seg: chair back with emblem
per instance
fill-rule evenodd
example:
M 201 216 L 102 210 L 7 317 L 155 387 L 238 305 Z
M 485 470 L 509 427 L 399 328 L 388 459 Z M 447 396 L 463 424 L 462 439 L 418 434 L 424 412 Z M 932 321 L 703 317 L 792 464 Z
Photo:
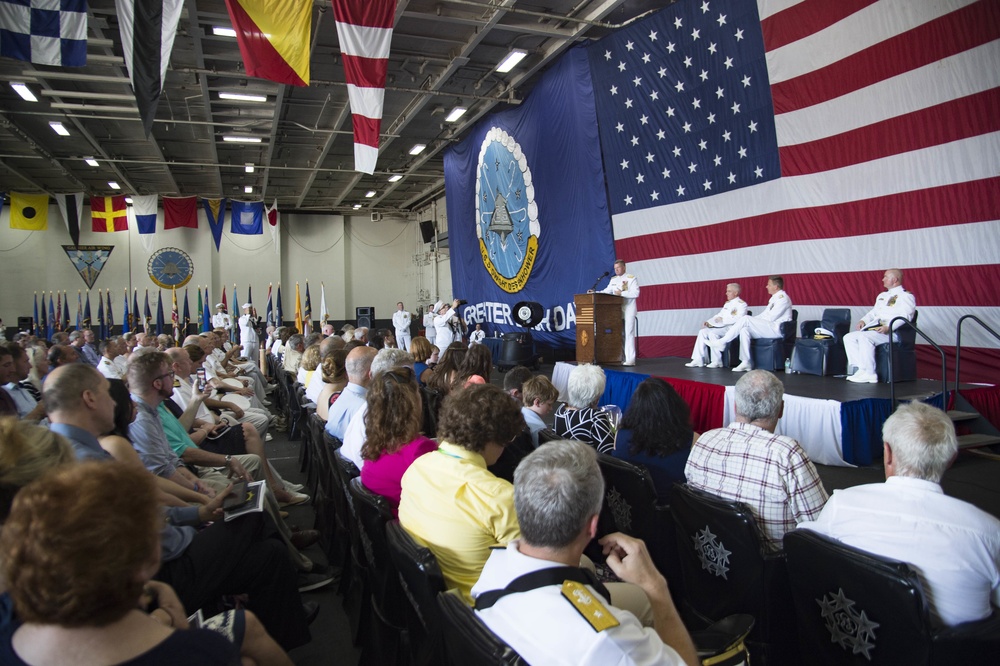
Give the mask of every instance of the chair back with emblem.
M 843 338 L 851 329 L 851 311 L 847 308 L 828 308 L 823 311 L 822 320 L 808 320 L 801 323 L 801 337 L 795 341 L 794 348 L 791 359 L 791 368 L 794 372 L 815 375 L 832 375 L 845 374 L 847 369 L 846 352 L 844 348 Z M 823 339 L 814 339 L 815 332 L 819 326 L 833 333 L 832 337 Z
M 798 316 L 798 310 L 792 309 L 792 320 L 784 322 L 778 326 L 782 337 L 774 338 L 757 338 L 751 339 L 750 354 L 754 368 L 767 370 L 772 372 L 784 368 L 785 359 L 791 355 L 794 347 Z
M 386 532 L 386 524 L 394 519 L 391 505 L 386 498 L 371 491 L 362 484 L 360 477 L 355 477 L 350 481 L 349 488 L 358 523 L 360 540 L 367 564 L 371 614 L 369 618 L 368 630 L 362 639 L 364 654 L 361 663 L 394 664 L 401 655 L 409 652 L 405 609 L 408 602 L 403 592 L 399 576 L 390 556 Z
M 441 664 L 444 660 L 442 637 L 442 620 L 437 598 L 446 588 L 443 576 L 435 556 L 428 548 L 418 544 L 396 519 L 386 524 L 386 535 L 391 559 L 397 570 L 404 593 L 409 602 L 409 612 L 408 624 L 413 664 Z
M 679 606 L 683 597 L 680 565 L 670 507 L 657 504 L 657 494 L 650 474 L 644 467 L 604 454 L 597 454 L 598 461 L 605 483 L 605 492 L 598 529 L 600 535 L 616 531 L 642 539 L 646 544 L 651 557 L 658 570 L 667 578 L 675 603 Z
M 886 384 L 889 380 L 890 344 L 895 345 L 893 352 L 893 381 L 911 381 L 917 379 L 916 338 L 916 332 L 913 327 L 902 325 L 895 331 L 896 341 L 879 344 L 875 348 L 876 373 L 879 381 Z M 918 311 L 915 310 L 911 322 L 916 327 Z
M 345 523 L 348 539 L 347 567 L 342 572 L 340 590 L 343 595 L 343 605 L 348 618 L 356 644 L 366 628 L 366 622 L 369 610 L 369 569 L 360 535 L 358 519 L 353 499 L 348 489 L 351 480 L 361 475 L 355 463 L 334 452 L 333 456 L 337 472 L 336 482 L 339 493 L 344 499 Z
M 449 663 L 453 666 L 467 666 L 471 664 L 494 665 L 527 665 L 517 652 L 498 637 L 478 618 L 473 610 L 456 594 L 449 592 L 443 592 L 438 595 L 438 603 L 441 611 L 444 629 L 446 634 L 445 649 Z
M 685 587 L 685 597 L 681 607 L 687 621 L 695 628 L 713 623 L 733 614 L 749 614 L 755 616 L 756 623 L 748 641 L 752 653 L 766 664 L 791 663 L 790 637 L 795 628 L 783 553 L 765 552 L 760 532 L 750 508 L 743 503 L 724 499 L 682 484 L 676 484 L 671 490 L 671 505 L 681 569 Z
M 800 529 L 787 533 L 784 538 L 788 571 L 799 628 L 799 642 L 803 657 L 814 663 L 859 665 L 985 663 L 994 659 L 1000 646 L 1000 623 L 996 612 L 986 620 L 935 630 L 931 624 L 925 592 L 915 571 L 906 563 L 866 552 L 810 530 Z

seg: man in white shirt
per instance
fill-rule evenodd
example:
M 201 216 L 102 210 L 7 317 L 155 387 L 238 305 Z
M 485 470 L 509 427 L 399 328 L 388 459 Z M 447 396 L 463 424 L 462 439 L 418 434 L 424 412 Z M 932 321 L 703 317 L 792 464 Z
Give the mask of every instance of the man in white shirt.
M 395 338 L 397 343 L 397 347 L 408 352 L 411 338 L 410 333 L 411 317 L 411 313 L 405 310 L 403 302 L 397 302 L 397 310 L 392 317 L 392 321 L 395 331 Z
M 460 304 L 459 299 L 454 299 L 450 305 L 439 302 L 435 304 L 435 310 L 437 314 L 434 318 L 435 335 L 436 343 L 442 354 L 451 343 L 455 341 L 461 341 L 461 334 L 456 337 L 453 319 L 457 321 L 456 311 Z
M 469 335 L 469 344 L 470 348 L 475 344 L 482 344 L 485 338 L 486 334 L 482 329 L 482 323 L 476 323 L 475 328 Z
M 227 336 L 232 327 L 232 321 L 230 315 L 225 310 L 225 304 L 221 303 L 216 303 L 216 312 L 212 318 L 212 325 L 213 329 L 225 329 Z
M 118 361 L 122 356 L 124 352 L 124 342 L 119 336 L 102 341 L 99 346 L 102 355 L 97 367 L 98 371 L 105 377 L 109 379 L 123 379 L 125 374 L 122 366 Z
M 590 572 L 579 567 L 584 549 L 595 535 L 605 488 L 594 450 L 581 442 L 558 440 L 538 449 L 523 460 L 515 472 L 514 502 L 522 536 L 503 549 L 494 549 L 472 591 L 478 617 L 529 663 L 579 665 L 629 664 L 700 665 L 695 647 L 675 607 L 664 577 L 657 571 L 642 541 L 616 532 L 600 538 L 610 568 L 620 579 L 638 586 L 648 598 L 653 614 L 653 627 L 643 627 L 635 615 L 612 605 L 609 591 Z M 529 589 L 512 593 L 508 586 L 519 580 Z
M 898 269 L 889 269 L 884 272 L 882 283 L 886 290 L 878 296 L 872 309 L 858 322 L 856 331 L 847 334 L 844 338 L 844 344 L 849 366 L 854 365 L 858 370 L 846 380 L 856 383 L 877 383 L 878 379 L 875 370 L 875 347 L 890 340 L 890 322 L 897 317 L 903 317 L 912 322 L 916 308 L 914 295 L 905 290 L 902 284 L 902 271 Z M 898 321 L 893 324 L 893 332 L 903 325 L 903 321 Z
M 599 293 L 618 295 L 622 297 L 622 309 L 625 329 L 624 354 L 623 366 L 634 366 L 636 357 L 636 323 L 637 307 L 636 303 L 640 290 L 636 276 L 626 272 L 626 263 L 619 258 L 614 264 L 615 276 L 611 278 L 607 287 Z
M 765 311 L 759 315 L 752 317 L 742 316 L 733 325 L 721 338 L 705 341 L 708 346 L 721 352 L 729 342 L 739 337 L 740 341 L 739 355 L 741 362 L 737 367 L 733 368 L 733 372 L 744 372 L 753 369 L 750 353 L 750 340 L 756 338 L 782 338 L 780 324 L 792 320 L 792 302 L 783 289 L 783 278 L 779 276 L 770 276 L 767 283 L 767 291 L 771 295 Z
M 424 314 L 422 322 L 425 330 L 425 336 L 432 345 L 436 345 L 436 329 L 434 323 L 434 319 L 436 315 L 436 311 L 433 304 L 427 306 L 427 312 Z
M 722 368 L 721 351 L 707 345 L 709 340 L 723 337 L 727 331 L 739 317 L 745 316 L 747 311 L 747 304 L 739 296 L 742 287 L 737 283 L 729 283 L 726 287 L 726 302 L 720 311 L 715 316 L 704 322 L 698 334 L 692 355 L 692 360 L 685 366 L 695 368 L 704 366 L 706 348 L 710 351 L 711 361 L 707 367 L 712 368 Z
M 898 408 L 883 425 L 885 483 L 862 485 L 835 491 L 818 517 L 798 526 L 830 536 L 852 547 L 905 562 L 914 568 L 923 585 L 934 624 L 948 626 L 987 618 L 1000 602 L 1000 520 L 972 505 L 944 494 L 940 485 L 941 478 L 957 454 L 958 448 L 954 425 L 945 413 L 924 403 L 913 402 Z
M 252 304 L 248 302 L 243 304 L 243 314 L 239 319 L 240 337 L 240 341 L 245 357 L 252 362 L 257 362 L 258 358 L 259 340 L 258 334 L 256 329 L 257 323 L 257 318 L 252 312 Z

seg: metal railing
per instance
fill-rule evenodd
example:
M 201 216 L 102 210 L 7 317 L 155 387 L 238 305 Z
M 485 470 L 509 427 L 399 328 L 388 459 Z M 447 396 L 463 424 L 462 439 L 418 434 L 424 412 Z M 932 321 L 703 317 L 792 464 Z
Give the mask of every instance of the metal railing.
M 941 393 L 944 406 L 947 407 L 947 383 L 946 358 L 945 353 L 942 348 L 922 331 L 906 317 L 899 316 L 892 319 L 889 323 L 890 334 L 889 349 L 888 380 L 890 387 L 890 399 L 893 410 L 896 403 L 895 395 L 894 370 L 894 359 L 896 346 L 892 338 L 896 331 L 894 327 L 895 322 L 899 321 L 904 324 L 898 328 L 908 327 L 911 328 L 922 338 L 938 352 L 941 358 L 942 376 L 942 389 Z
M 963 324 L 966 319 L 972 319 L 988 332 L 1000 341 L 1000 334 L 976 316 L 971 314 L 967 314 L 958 319 L 956 337 L 956 351 L 955 384 L 956 391 L 958 390 L 960 374 L 961 350 L 961 344 L 962 328 Z

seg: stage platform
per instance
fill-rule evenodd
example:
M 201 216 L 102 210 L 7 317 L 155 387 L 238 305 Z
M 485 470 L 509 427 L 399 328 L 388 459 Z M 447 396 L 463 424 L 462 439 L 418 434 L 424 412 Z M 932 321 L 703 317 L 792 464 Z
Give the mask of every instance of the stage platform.
M 882 458 L 881 426 L 893 410 L 888 384 L 854 384 L 841 377 L 827 377 L 799 374 L 787 375 L 780 371 L 775 374 L 785 385 L 785 410 L 776 432 L 798 440 L 815 463 L 833 466 L 867 466 Z M 686 368 L 687 358 L 668 357 L 657 359 L 639 359 L 634 367 L 603 365 L 607 378 L 607 386 L 601 404 L 616 404 L 624 411 L 636 386 L 649 376 L 660 377 L 671 383 L 691 408 L 693 427 L 699 432 L 725 426 L 735 418 L 733 406 L 733 387 L 742 374 L 727 369 Z M 942 407 L 941 381 L 918 380 L 896 383 L 896 398 L 920 399 Z M 567 379 L 574 363 L 560 362 L 555 364 L 552 379 L 564 399 Z M 961 384 L 962 394 L 984 388 L 979 385 Z M 947 389 L 950 393 L 955 385 L 949 382 Z

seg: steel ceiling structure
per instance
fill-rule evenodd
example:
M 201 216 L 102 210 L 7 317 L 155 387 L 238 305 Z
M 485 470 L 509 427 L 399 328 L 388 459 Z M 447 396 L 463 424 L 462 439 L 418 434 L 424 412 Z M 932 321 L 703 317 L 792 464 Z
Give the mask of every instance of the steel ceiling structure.
M 0 58 L 0 190 L 56 193 L 81 191 L 102 196 L 115 193 L 276 199 L 283 210 L 349 212 L 355 209 L 409 213 L 444 193 L 443 150 L 484 115 L 521 102 L 538 75 L 568 47 L 604 36 L 608 31 L 670 2 L 645 0 L 398 0 L 388 71 L 379 158 L 373 176 L 354 172 L 351 118 L 332 8 L 328 0 L 314 1 L 311 46 L 311 85 L 302 88 L 247 77 L 235 38 L 215 35 L 213 28 L 232 26 L 223 0 L 186 0 L 150 139 L 145 138 L 124 65 L 114 0 L 89 0 L 88 66 L 81 68 L 57 68 Z M 498 73 L 495 66 L 514 48 L 528 54 L 509 74 Z M 24 82 L 39 101 L 24 101 L 8 83 Z M 222 92 L 264 96 L 263 103 L 222 99 Z M 456 123 L 444 120 L 456 105 L 468 110 Z M 234 143 L 224 139 L 233 136 L 251 137 L 260 143 Z M 70 134 L 60 137 L 49 125 L 60 121 Z M 427 146 L 420 154 L 409 154 L 415 143 Z

